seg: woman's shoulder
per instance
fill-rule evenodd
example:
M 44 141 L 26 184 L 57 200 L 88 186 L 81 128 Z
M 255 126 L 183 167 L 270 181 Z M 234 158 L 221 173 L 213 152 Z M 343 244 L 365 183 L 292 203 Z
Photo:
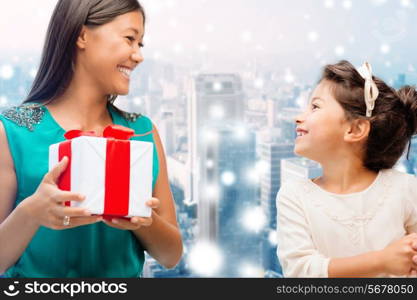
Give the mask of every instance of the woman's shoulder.
M 41 104 L 37 103 L 24 103 L 19 105 L 8 107 L 0 111 L 0 119 L 6 127 L 11 124 L 20 128 L 25 128 L 30 131 L 33 131 L 36 125 L 40 124 L 45 114 L 45 111 Z
M 111 109 L 119 116 L 124 119 L 125 122 L 127 122 L 128 127 L 135 129 L 140 129 L 140 131 L 148 130 L 149 131 L 153 129 L 153 123 L 151 119 L 147 116 L 141 113 L 131 112 L 130 112 L 123 110 L 112 104 Z

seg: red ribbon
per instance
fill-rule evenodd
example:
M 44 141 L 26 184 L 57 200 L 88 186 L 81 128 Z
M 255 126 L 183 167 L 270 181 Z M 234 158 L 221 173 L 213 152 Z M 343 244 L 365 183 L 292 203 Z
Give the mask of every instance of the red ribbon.
M 69 140 L 70 141 L 65 141 L 59 144 L 59 154 L 58 161 L 60 161 L 66 156 L 68 157 L 68 161 L 66 170 L 62 173 L 58 182 L 58 188 L 64 191 L 70 191 L 71 183 L 71 141 Z M 66 206 L 70 206 L 70 203 L 71 202 L 67 201 L 63 204 Z
M 152 133 L 152 131 L 143 135 L 135 135 L 133 129 L 128 128 L 118 125 L 110 125 L 105 128 L 103 132 L 103 137 L 107 138 L 106 153 L 105 180 L 105 189 L 104 210 L 103 214 L 106 219 L 111 219 L 111 216 L 115 216 L 120 217 L 128 215 L 129 207 L 130 162 L 130 143 L 129 139 L 134 136 L 143 136 Z M 78 137 L 85 136 L 98 136 L 92 131 L 71 130 L 64 135 L 67 140 L 59 144 L 59 162 L 67 155 L 70 165 L 71 159 L 71 140 Z M 69 191 L 71 186 L 70 177 L 71 179 L 71 169 L 69 166 L 61 176 L 58 186 L 61 190 Z M 70 206 L 70 202 L 65 202 L 65 206 Z

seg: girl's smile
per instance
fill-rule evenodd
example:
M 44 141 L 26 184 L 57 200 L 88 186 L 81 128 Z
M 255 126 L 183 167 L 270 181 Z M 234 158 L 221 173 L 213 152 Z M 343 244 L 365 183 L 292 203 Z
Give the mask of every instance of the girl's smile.
M 329 83 L 323 80 L 316 88 L 313 93 L 310 103 L 304 112 L 298 116 L 296 120 L 297 126 L 294 152 L 299 155 L 306 157 L 319 162 L 340 151 L 344 146 L 343 139 L 347 124 L 345 114 L 343 109 L 339 103 L 332 96 Z

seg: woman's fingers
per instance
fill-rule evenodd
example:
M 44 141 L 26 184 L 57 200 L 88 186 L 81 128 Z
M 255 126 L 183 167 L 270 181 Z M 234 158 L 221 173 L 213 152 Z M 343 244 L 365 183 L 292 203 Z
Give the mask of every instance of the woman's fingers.
M 51 210 L 53 214 L 59 217 L 69 216 L 70 217 L 74 217 L 91 216 L 91 212 L 84 208 L 74 207 L 69 207 L 61 205 L 57 205 Z
M 74 201 L 81 202 L 85 200 L 85 196 L 84 196 L 80 194 L 67 191 L 56 190 L 58 191 L 50 197 L 55 201 L 59 203 L 61 203 L 69 201 Z
M 134 230 L 139 228 L 141 226 L 139 226 L 132 224 L 128 221 L 121 219 L 115 219 L 115 218 L 111 221 L 103 220 L 104 223 L 109 226 L 115 228 L 123 230 Z
M 159 207 L 160 205 L 160 200 L 157 198 L 152 198 L 146 202 L 146 205 L 151 208 L 155 209 Z
M 74 217 L 70 218 L 70 222 L 69 226 L 71 227 L 75 227 L 85 225 L 93 224 L 99 222 L 103 220 L 103 217 L 101 216 L 91 216 L 89 217 Z
M 111 222 L 104 220 L 105 223 L 110 226 L 113 227 L 126 230 L 135 230 L 143 226 L 150 226 L 152 223 L 152 218 L 133 217 L 129 220 L 131 221 L 125 219 L 119 218 L 112 218 Z
M 44 181 L 48 182 L 49 183 L 57 184 L 58 180 L 60 176 L 65 170 L 67 167 L 69 159 L 66 155 L 62 160 L 51 169 L 44 177 Z
M 151 217 L 147 218 L 141 217 L 133 217 L 131 220 L 132 223 L 135 224 L 140 224 L 142 226 L 150 226 L 152 223 L 153 219 Z
M 70 216 L 68 225 L 64 225 L 64 217 L 60 217 L 56 216 L 50 227 L 53 229 L 57 230 L 61 230 L 68 229 L 80 226 L 85 225 L 93 224 L 97 222 L 102 221 L 102 217 L 100 216 L 80 217 L 71 217 Z

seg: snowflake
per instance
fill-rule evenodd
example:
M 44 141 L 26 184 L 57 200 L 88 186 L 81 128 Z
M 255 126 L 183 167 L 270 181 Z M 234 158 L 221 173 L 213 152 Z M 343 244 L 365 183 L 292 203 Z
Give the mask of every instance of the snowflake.
M 12 78 L 14 74 L 14 70 L 12 66 L 10 65 L 3 65 L 0 69 L 0 77 L 3 79 L 7 80 Z

